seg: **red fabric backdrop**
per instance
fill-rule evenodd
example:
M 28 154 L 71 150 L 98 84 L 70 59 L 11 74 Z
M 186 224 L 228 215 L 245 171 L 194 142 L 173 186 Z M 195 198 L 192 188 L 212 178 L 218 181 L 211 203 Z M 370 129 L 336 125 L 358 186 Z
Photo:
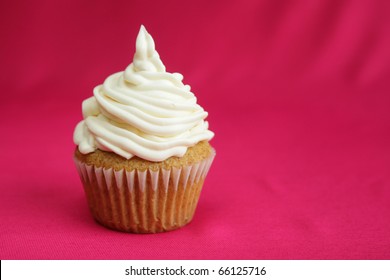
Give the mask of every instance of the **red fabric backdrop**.
M 0 253 L 2 259 L 390 259 L 390 252 L 390 16 L 389 1 L 153 1 L 8 1 L 0 1 L 0 71 L 1 97 Z M 123 70 L 132 60 L 136 35 L 142 23 L 155 39 L 157 49 L 168 71 L 182 73 L 203 107 L 209 112 L 210 127 L 217 134 L 211 142 L 217 151 L 217 157 L 206 181 L 194 220 L 191 224 L 177 231 L 153 235 L 137 235 L 114 232 L 96 224 L 89 214 L 80 181 L 72 161 L 74 127 L 81 118 L 81 101 L 92 95 L 92 89 L 112 73 Z

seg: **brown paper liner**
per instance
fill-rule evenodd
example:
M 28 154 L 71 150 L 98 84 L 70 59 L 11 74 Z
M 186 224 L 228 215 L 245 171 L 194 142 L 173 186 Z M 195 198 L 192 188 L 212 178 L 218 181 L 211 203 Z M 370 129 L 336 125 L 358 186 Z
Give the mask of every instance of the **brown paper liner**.
M 109 228 L 121 231 L 136 233 L 154 233 L 168 231 L 182 227 L 192 220 L 204 181 L 215 156 L 215 150 L 209 157 L 198 163 L 180 168 L 162 169 L 155 171 L 148 169 L 144 171 L 136 170 L 128 171 L 124 169 L 119 171 L 88 165 L 74 158 L 84 188 L 91 213 L 96 221 Z

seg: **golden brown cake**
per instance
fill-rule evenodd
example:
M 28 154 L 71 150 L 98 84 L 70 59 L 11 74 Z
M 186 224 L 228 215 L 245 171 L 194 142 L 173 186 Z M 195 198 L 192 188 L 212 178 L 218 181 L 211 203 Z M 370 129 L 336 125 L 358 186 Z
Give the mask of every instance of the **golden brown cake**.
M 75 159 L 79 162 L 78 166 L 91 212 L 94 218 L 103 225 L 116 230 L 138 233 L 152 233 L 172 230 L 183 226 L 192 220 L 198 201 L 204 180 L 211 163 L 214 153 L 208 142 L 201 142 L 187 150 L 186 154 L 182 157 L 172 157 L 162 162 L 151 162 L 135 157 L 128 160 L 113 153 L 97 150 L 86 155 L 81 154 L 77 149 L 75 153 Z

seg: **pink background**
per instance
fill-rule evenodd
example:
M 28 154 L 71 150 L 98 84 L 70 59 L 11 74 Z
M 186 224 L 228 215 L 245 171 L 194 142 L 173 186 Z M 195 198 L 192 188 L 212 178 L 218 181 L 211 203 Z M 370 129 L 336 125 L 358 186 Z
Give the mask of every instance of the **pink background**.
M 389 1 L 139 1 L 8 1 L 0 1 L 0 67 L 1 100 L 0 255 L 0 259 L 390 259 L 390 40 Z M 217 136 L 211 141 L 218 153 L 205 185 L 193 223 L 175 232 L 152 235 L 137 235 L 114 232 L 96 224 L 90 216 L 80 181 L 72 161 L 73 150 L 72 135 L 76 123 L 81 120 L 81 101 L 92 95 L 92 89 L 112 73 L 123 70 L 132 61 L 136 35 L 142 23 L 155 39 L 157 49 L 169 72 L 181 72 L 208 113 L 211 128 Z

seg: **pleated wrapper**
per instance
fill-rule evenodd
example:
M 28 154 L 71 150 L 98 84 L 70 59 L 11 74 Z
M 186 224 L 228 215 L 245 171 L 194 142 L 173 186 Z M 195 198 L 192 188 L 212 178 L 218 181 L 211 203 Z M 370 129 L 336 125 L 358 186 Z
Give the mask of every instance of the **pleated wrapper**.
M 172 167 L 168 169 L 161 168 L 157 170 L 148 169 L 144 170 L 115 170 L 111 168 L 107 169 L 86 164 L 73 157 L 83 185 L 90 211 L 95 220 L 108 228 L 120 231 L 136 233 L 155 233 L 173 230 L 188 224 L 193 218 L 198 202 L 203 184 L 215 156 L 215 149 L 210 156 L 203 160 L 192 165 L 184 166 L 180 168 Z

